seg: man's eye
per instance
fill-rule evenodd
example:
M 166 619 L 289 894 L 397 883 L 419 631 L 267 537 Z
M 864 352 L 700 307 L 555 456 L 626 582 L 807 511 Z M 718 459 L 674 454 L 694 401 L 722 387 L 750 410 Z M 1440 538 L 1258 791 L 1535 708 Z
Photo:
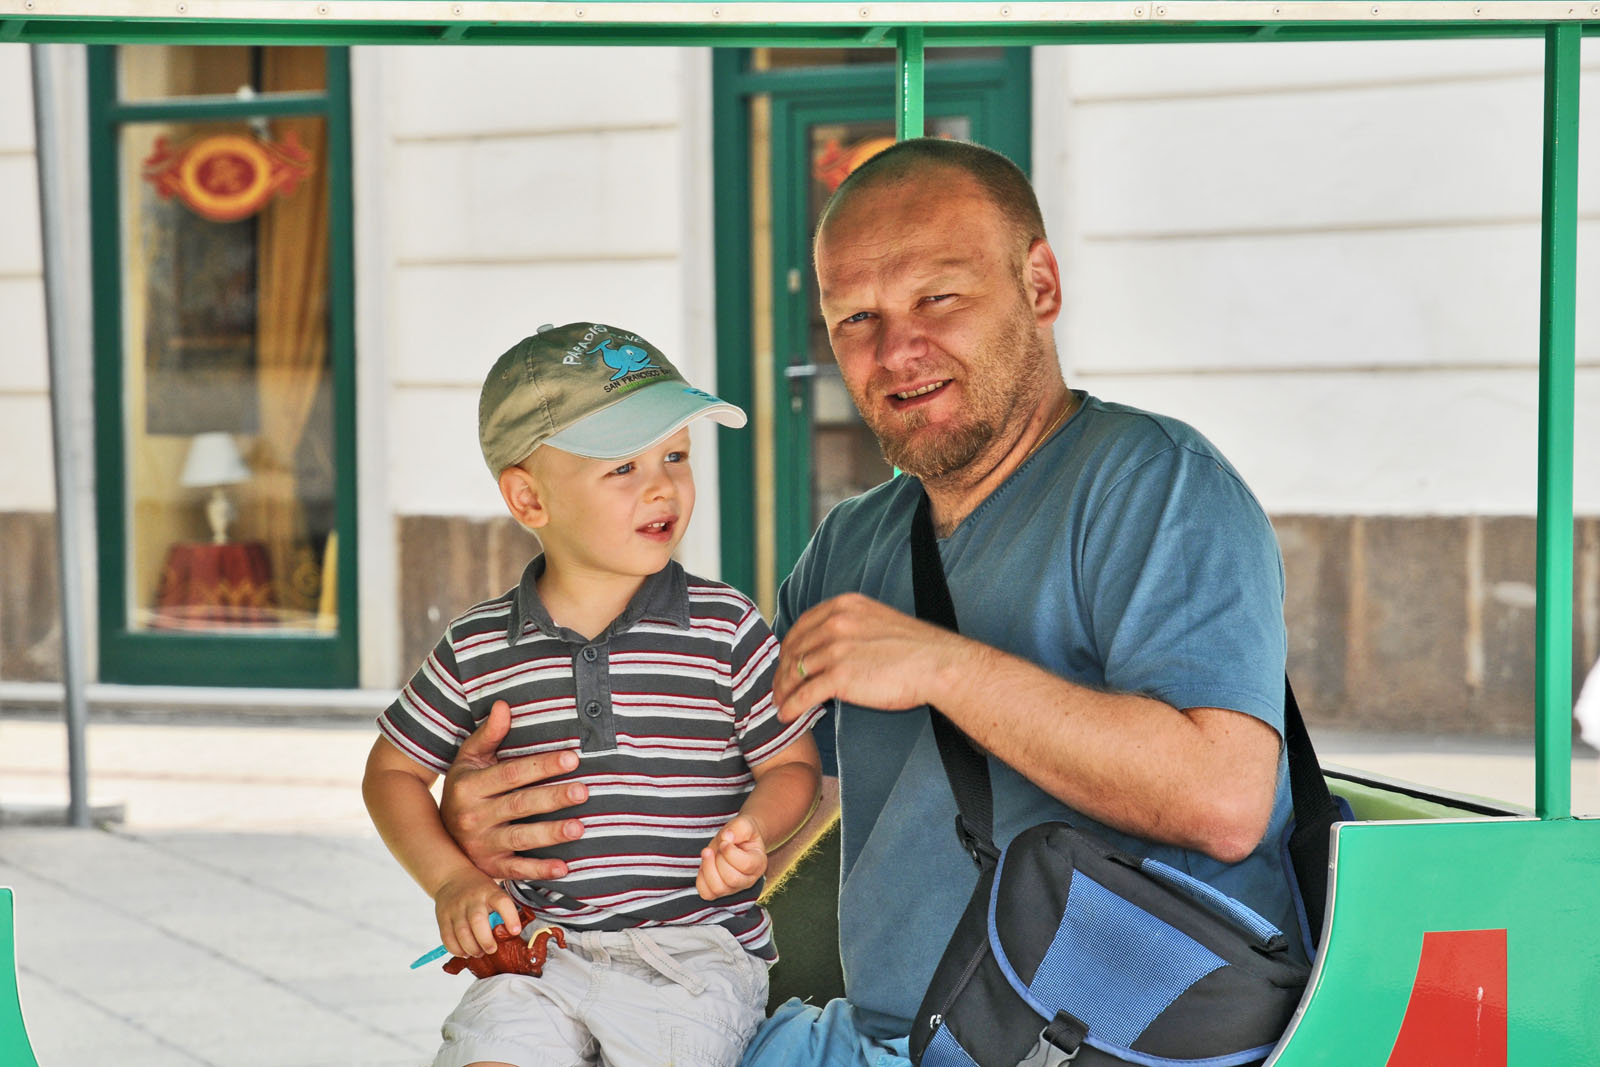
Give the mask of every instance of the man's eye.
M 615 468 L 609 472 L 612 475 L 625 475 L 630 473 L 634 470 L 635 464 L 631 462 L 627 462 Z
M 933 303 L 942 302 L 953 298 L 955 294 L 946 293 L 944 294 L 938 294 L 927 296 L 923 298 L 923 303 Z
M 850 324 L 862 322 L 872 317 L 872 313 L 867 311 L 860 311 L 841 320 L 841 324 Z

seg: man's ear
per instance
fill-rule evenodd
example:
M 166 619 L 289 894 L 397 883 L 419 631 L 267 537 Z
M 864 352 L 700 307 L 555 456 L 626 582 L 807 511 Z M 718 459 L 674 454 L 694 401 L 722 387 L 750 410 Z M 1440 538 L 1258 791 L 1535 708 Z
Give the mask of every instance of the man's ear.
M 511 515 L 524 527 L 534 531 L 549 522 L 548 512 L 543 503 L 542 490 L 536 478 L 522 466 L 510 466 L 501 471 L 498 482 L 502 497 Z
M 1040 238 L 1033 241 L 1026 255 L 1024 265 L 1024 283 L 1037 323 L 1043 327 L 1052 324 L 1059 315 L 1062 305 L 1062 292 L 1059 266 L 1053 251 L 1045 239 Z

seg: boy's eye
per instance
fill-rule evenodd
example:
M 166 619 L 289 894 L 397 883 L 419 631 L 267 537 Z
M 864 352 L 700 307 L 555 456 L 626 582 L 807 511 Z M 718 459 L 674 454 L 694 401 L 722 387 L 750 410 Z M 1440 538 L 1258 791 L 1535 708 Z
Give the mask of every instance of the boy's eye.
M 610 471 L 610 475 L 625 475 L 631 473 L 635 467 L 635 463 L 631 462 L 624 463 Z
M 688 461 L 688 455 L 687 451 L 674 451 L 667 454 L 665 458 L 666 462 L 671 463 L 682 463 Z

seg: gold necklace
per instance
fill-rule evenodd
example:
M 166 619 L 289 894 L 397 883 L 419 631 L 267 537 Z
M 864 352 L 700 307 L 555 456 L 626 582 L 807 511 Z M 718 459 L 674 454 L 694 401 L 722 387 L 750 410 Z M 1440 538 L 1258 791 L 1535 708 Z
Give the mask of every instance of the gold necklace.
M 1069 391 L 1060 411 L 1040 435 L 1024 456 L 1019 466 L 1032 457 L 1074 409 L 1076 405 L 1076 396 Z

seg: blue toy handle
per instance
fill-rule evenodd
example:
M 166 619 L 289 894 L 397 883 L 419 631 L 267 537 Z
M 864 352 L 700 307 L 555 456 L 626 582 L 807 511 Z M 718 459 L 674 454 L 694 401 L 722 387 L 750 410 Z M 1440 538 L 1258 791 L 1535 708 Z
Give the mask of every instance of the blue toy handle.
M 410 964 L 410 969 L 416 969 L 447 954 L 447 948 L 442 944 L 431 950 Z M 489 916 L 489 921 L 492 928 L 498 925 L 503 925 L 503 921 L 497 912 L 492 911 Z

